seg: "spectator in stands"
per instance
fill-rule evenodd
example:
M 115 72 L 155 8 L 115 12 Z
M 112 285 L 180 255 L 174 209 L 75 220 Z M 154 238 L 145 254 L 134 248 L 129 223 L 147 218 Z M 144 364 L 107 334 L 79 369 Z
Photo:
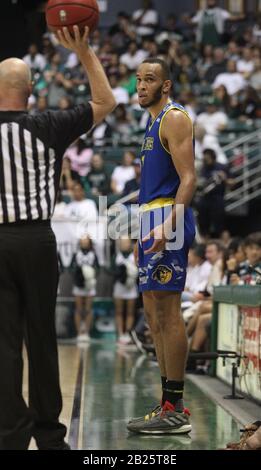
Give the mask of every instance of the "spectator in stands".
M 62 110 L 66 110 L 72 108 L 73 104 L 71 98 L 68 96 L 62 96 L 59 100 L 58 105 L 58 109 Z
M 110 191 L 110 177 L 104 166 L 104 161 L 101 154 L 96 153 L 92 156 L 90 172 L 88 174 L 86 178 L 83 178 L 85 191 L 88 197 L 89 192 L 93 196 L 107 195 Z
M 257 16 L 257 20 L 256 23 L 253 28 L 253 35 L 254 39 L 257 44 L 261 44 L 261 14 L 260 12 Z
M 60 71 L 54 74 L 49 71 L 45 73 L 45 77 L 47 81 L 48 91 L 48 106 L 53 109 L 58 109 L 60 99 L 66 96 L 72 87 L 72 82 L 64 77 L 64 76 Z
M 242 50 L 242 56 L 237 62 L 237 71 L 242 74 L 245 79 L 249 79 L 250 76 L 254 69 L 253 51 L 251 47 L 244 47 Z
M 119 79 L 119 58 L 117 53 L 114 52 L 111 54 L 110 63 L 107 68 L 107 74 L 108 76 L 112 75 L 116 75 Z
M 197 301 L 191 308 L 187 309 L 184 313 L 185 318 L 189 319 L 187 330 L 188 337 L 192 336 L 192 340 L 190 344 L 190 352 L 200 352 L 208 337 L 208 328 L 211 320 L 212 310 L 212 301 L 213 287 L 220 284 L 224 274 L 224 268 L 222 260 L 223 249 L 218 240 L 212 240 L 207 243 L 206 254 L 206 258 L 211 263 L 212 268 L 205 291 L 197 295 L 201 295 L 201 300 Z M 192 371 L 196 369 L 196 359 L 189 359 L 187 363 L 187 370 Z
M 148 39 L 144 38 L 142 42 L 142 47 L 143 49 L 146 53 L 146 58 L 150 57 L 154 57 L 158 55 L 158 46 L 154 39 Z
M 232 41 L 229 41 L 226 47 L 225 55 L 226 59 L 237 61 L 240 59 L 240 48 L 236 41 L 234 40 L 230 40 Z
M 174 74 L 174 82 L 178 82 L 181 86 L 181 89 L 191 89 L 191 84 L 192 84 L 198 81 L 198 75 L 197 70 L 195 66 L 192 62 L 192 61 L 191 57 L 187 54 L 182 54 L 180 58 L 180 65 L 176 67 L 176 70 Z
M 124 144 L 127 145 L 131 143 L 134 130 L 134 126 L 135 122 L 131 114 L 127 112 L 126 106 L 121 102 L 116 108 L 111 118 L 111 124 L 113 131 L 113 135 L 115 139 L 117 139 L 120 145 Z
M 219 103 L 219 106 L 222 111 L 228 116 L 230 116 L 231 108 L 230 110 L 231 104 L 230 96 L 228 95 L 226 87 L 224 85 L 220 85 L 218 88 L 214 89 L 214 97 L 216 98 L 216 102 Z
M 244 248 L 246 255 L 246 261 L 241 262 L 238 268 L 238 272 L 231 274 L 230 279 L 230 283 L 234 285 L 241 284 L 261 284 L 261 232 L 257 232 L 248 236 L 245 240 L 244 244 Z
M 261 100 L 258 93 L 254 88 L 248 86 L 238 95 L 234 96 L 231 101 L 230 118 L 237 118 L 241 121 L 245 121 L 249 119 L 261 118 Z
M 224 130 L 228 123 L 228 119 L 226 114 L 221 110 L 218 107 L 220 103 L 215 96 L 210 96 L 207 101 L 205 112 L 198 115 L 196 122 L 206 130 L 207 134 L 213 135 L 217 136 L 220 131 Z
M 199 76 L 199 77 L 202 81 L 206 74 L 206 73 L 213 64 L 213 46 L 209 44 L 208 44 L 204 46 L 203 50 L 202 55 L 199 55 L 196 64 Z
M 221 164 L 227 164 L 227 158 L 225 154 L 221 148 L 219 144 L 217 136 L 210 134 L 208 134 L 203 126 L 197 123 L 196 123 L 194 128 L 195 144 L 195 153 L 197 168 L 201 167 L 203 159 L 203 154 L 204 150 L 211 148 L 215 153 L 217 162 Z
M 58 72 L 62 74 L 65 72 L 65 65 L 60 54 L 58 52 L 54 52 L 56 53 L 51 57 L 50 63 L 46 63 L 46 65 L 43 72 L 47 82 L 50 82 L 55 76 Z
M 101 46 L 102 42 L 102 38 L 101 31 L 97 29 L 92 33 L 90 40 L 91 47 L 92 47 L 96 54 L 99 50 Z
M 241 263 L 242 263 L 246 260 L 246 256 L 244 246 L 244 241 L 242 238 L 238 237 L 233 239 L 232 240 L 228 246 L 228 259 L 226 260 L 225 283 L 230 285 L 231 281 L 231 276 L 234 274 L 238 275 L 239 271 L 239 267 Z
M 106 71 L 109 66 L 111 61 L 111 56 L 113 52 L 113 49 L 110 40 L 106 39 L 108 40 L 104 40 L 99 51 L 99 58 Z
M 224 219 L 225 215 L 224 206 L 224 197 L 226 185 L 226 181 L 228 177 L 228 173 L 225 166 L 216 162 L 216 153 L 211 149 L 205 149 L 203 153 L 203 165 L 200 172 L 200 179 L 199 184 L 201 188 L 198 204 L 198 220 L 201 236 L 207 236 L 218 237 L 224 228 Z
M 91 160 L 93 155 L 93 151 L 89 148 L 86 147 L 85 138 L 85 134 L 75 141 L 73 145 L 68 148 L 65 155 L 70 161 L 72 170 L 76 172 L 79 176 L 84 177 L 87 175 L 90 170 L 91 164 Z
M 138 297 L 137 281 L 138 269 L 135 263 L 132 244 L 130 239 L 126 238 L 119 239 L 119 250 L 115 259 L 115 281 L 113 293 L 113 296 L 115 304 L 115 316 L 118 339 L 118 344 L 122 346 L 129 344 L 132 342 L 129 332 L 133 328 L 134 322 L 135 308 L 136 300 Z M 124 309 L 126 305 L 126 322 L 124 322 Z
M 225 20 L 232 20 L 237 21 L 242 19 L 245 17 L 242 15 L 232 16 L 232 14 L 225 10 L 217 6 L 217 0 L 207 0 L 207 6 L 201 10 L 198 11 L 196 15 L 192 18 L 192 22 L 197 25 L 197 32 L 196 36 L 197 42 L 203 46 L 209 44 L 216 46 L 222 44 L 223 40 L 222 36 L 223 36 L 225 28 Z
M 71 168 L 71 162 L 69 158 L 64 156 L 62 166 L 62 171 L 60 181 L 60 190 L 63 191 L 71 191 L 73 188 L 75 182 L 80 182 L 80 177 L 78 173 Z
M 77 343 L 88 343 L 90 340 L 90 331 L 93 317 L 92 310 L 93 299 L 96 295 L 96 281 L 98 265 L 98 261 L 94 250 L 91 238 L 88 236 L 83 236 L 80 240 L 78 249 L 72 260 L 71 268 L 74 274 L 74 284 L 72 293 L 73 293 L 75 300 L 75 306 L 74 319 L 77 336 Z
M 131 72 L 131 71 L 126 64 L 121 63 L 118 68 L 119 76 L 119 85 L 125 89 L 126 89 L 129 95 L 129 97 L 133 96 L 136 92 L 136 78 L 135 74 Z
M 141 168 L 141 163 L 139 158 L 135 158 L 133 162 L 133 165 L 135 173 L 135 177 L 132 179 L 126 182 L 124 188 L 122 195 L 122 196 L 126 196 L 140 189 Z M 128 201 L 128 204 L 133 203 L 138 203 L 138 196 L 137 196 Z
M 212 267 L 209 261 L 206 260 L 205 256 L 206 246 L 203 244 L 196 244 L 189 249 L 188 262 L 187 276 L 186 280 L 185 289 L 182 293 L 182 302 L 195 302 L 199 299 L 195 294 L 205 290 L 208 280 L 210 273 Z M 181 307 L 184 308 L 184 303 Z
M 93 222 L 97 221 L 98 214 L 96 206 L 94 201 L 85 198 L 84 188 L 80 182 L 75 182 L 72 189 L 72 196 L 73 200 L 66 206 L 65 216 L 69 218 L 84 220 L 88 221 Z
M 45 96 L 40 96 L 37 98 L 36 107 L 36 111 L 41 112 L 43 112 L 47 110 L 48 108 L 48 104 L 47 97 Z
M 112 145 L 112 129 L 111 125 L 106 121 L 108 120 L 105 120 L 99 124 L 92 129 L 88 134 L 88 136 L 92 138 L 93 145 L 97 147 L 100 147 L 106 145 Z
M 130 151 L 125 151 L 123 156 L 122 165 L 117 166 L 114 170 L 111 176 L 111 189 L 114 194 L 119 194 L 123 192 L 126 183 L 135 177 L 135 173 L 133 165 L 134 160 L 136 156 L 134 152 Z
M 113 74 L 109 76 L 110 87 L 111 86 L 113 94 L 117 104 L 128 104 L 129 102 L 129 95 L 126 89 L 119 85 L 119 79 L 118 75 L 114 74 Z
M 152 37 L 155 33 L 159 20 L 159 15 L 157 11 L 153 8 L 153 4 L 151 0 L 142 0 L 142 7 L 134 12 L 132 16 L 133 23 L 136 25 L 136 34 L 141 37 Z
M 226 72 L 226 64 L 225 53 L 223 49 L 221 48 L 215 48 L 213 54 L 213 64 L 208 67 L 205 74 L 202 78 L 207 82 L 211 85 L 215 79 L 218 75 Z
M 44 56 L 40 53 L 39 54 L 38 48 L 36 44 L 31 44 L 28 50 L 28 54 L 23 57 L 24 62 L 29 66 L 34 73 L 38 72 L 42 72 L 46 66 L 46 60 Z
M 128 48 L 127 52 L 120 56 L 120 63 L 125 64 L 131 71 L 135 71 L 142 61 L 146 58 L 148 54 L 142 49 L 138 49 L 138 45 L 135 41 L 131 41 L 128 47 Z
M 261 92 L 261 59 L 255 59 L 254 64 L 254 71 L 251 76 L 249 82 L 252 87 L 259 93 Z
M 111 38 L 112 44 L 114 48 L 120 55 L 126 51 L 128 45 L 130 40 L 134 40 L 135 42 L 136 36 L 135 29 L 134 25 L 131 24 L 129 15 L 126 12 L 122 11 L 117 14 L 117 22 L 111 26 L 108 33 Z
M 227 249 L 230 244 L 231 240 L 231 235 L 230 231 L 225 229 L 225 231 L 224 229 L 220 235 L 220 240 L 224 248 Z
M 182 90 L 179 96 L 179 103 L 182 104 L 188 113 L 193 123 L 196 121 L 197 115 L 197 99 L 196 97 L 191 91 L 187 90 Z
M 51 61 L 52 56 L 55 54 L 55 47 L 51 40 L 49 33 L 45 33 L 42 37 L 42 43 L 41 45 L 42 53 L 45 59 L 46 63 L 50 63 Z
M 226 87 L 227 91 L 230 96 L 235 94 L 239 92 L 245 88 L 246 86 L 246 82 L 241 73 L 237 72 L 237 64 L 234 60 L 229 60 L 227 63 L 227 71 L 218 75 L 217 76 L 213 84 L 213 90 L 221 85 L 223 85 Z

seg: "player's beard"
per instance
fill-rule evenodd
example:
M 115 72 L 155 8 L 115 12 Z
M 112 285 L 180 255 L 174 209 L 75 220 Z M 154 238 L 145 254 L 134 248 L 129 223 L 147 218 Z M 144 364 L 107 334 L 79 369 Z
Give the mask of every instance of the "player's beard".
M 163 96 L 162 91 L 163 85 L 160 85 L 155 91 L 152 98 L 151 99 L 148 103 L 139 105 L 143 108 L 148 108 L 157 104 L 158 104 L 162 97 Z

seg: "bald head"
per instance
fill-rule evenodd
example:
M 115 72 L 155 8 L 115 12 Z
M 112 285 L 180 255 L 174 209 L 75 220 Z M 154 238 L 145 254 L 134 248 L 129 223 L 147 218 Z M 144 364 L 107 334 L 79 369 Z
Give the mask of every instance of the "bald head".
M 1 108 L 7 104 L 11 110 L 11 106 L 15 106 L 12 101 L 18 102 L 18 108 L 23 102 L 23 108 L 26 103 L 27 105 L 27 100 L 31 92 L 31 73 L 30 69 L 25 62 L 17 58 L 10 58 L 5 60 L 0 63 L 0 106 Z

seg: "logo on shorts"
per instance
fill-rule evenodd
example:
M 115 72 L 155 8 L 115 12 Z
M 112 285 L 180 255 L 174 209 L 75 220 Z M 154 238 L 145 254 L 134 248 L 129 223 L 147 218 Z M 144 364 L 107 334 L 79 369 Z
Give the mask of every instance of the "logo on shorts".
M 65 22 L 67 19 L 67 14 L 65 10 L 60 10 L 59 13 L 60 18 L 61 22 Z
M 159 265 L 153 273 L 152 275 L 152 279 L 155 280 L 161 284 L 165 284 L 169 282 L 172 278 L 172 270 L 167 266 L 163 265 Z

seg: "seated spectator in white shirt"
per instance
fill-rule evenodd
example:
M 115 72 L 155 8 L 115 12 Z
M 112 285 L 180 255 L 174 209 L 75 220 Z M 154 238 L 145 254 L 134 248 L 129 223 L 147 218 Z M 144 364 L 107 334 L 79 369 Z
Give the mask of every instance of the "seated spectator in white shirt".
M 35 71 L 39 71 L 39 72 L 43 71 L 46 65 L 46 60 L 44 56 L 38 52 L 38 49 L 36 44 L 31 44 L 28 50 L 28 54 L 23 57 L 23 61 L 32 69 Z
M 206 260 L 205 255 L 205 251 L 206 247 L 202 244 L 199 244 L 192 247 L 189 252 L 187 276 L 186 280 L 185 289 L 182 293 L 182 302 L 187 301 L 194 302 L 194 294 L 205 290 L 212 267 L 210 263 Z
M 125 151 L 123 158 L 122 165 L 116 167 L 113 172 L 111 176 L 111 189 L 114 194 L 121 194 L 124 189 L 126 182 L 131 180 L 131 179 L 135 178 L 135 171 L 133 166 L 133 162 L 136 156 L 134 152 L 130 151 Z
M 142 0 L 142 8 L 135 11 L 132 16 L 133 21 L 136 26 L 136 31 L 137 35 L 142 37 L 147 36 L 151 36 L 154 34 L 159 21 L 159 15 L 157 11 L 153 8 L 153 4 L 151 0 Z
M 113 94 L 117 104 L 123 103 L 124 104 L 128 104 L 129 102 L 129 95 L 126 89 L 118 85 L 118 79 L 117 75 L 113 74 L 109 76 L 109 80 L 112 90 Z
M 218 104 L 219 104 L 218 100 L 214 97 L 209 97 L 206 108 L 205 112 L 201 113 L 197 118 L 196 123 L 202 126 L 205 130 L 207 134 L 214 135 L 218 135 L 219 131 L 221 131 L 227 126 L 228 122 L 228 117 L 223 111 L 218 109 Z
M 136 71 L 137 68 L 141 63 L 148 55 L 146 51 L 142 49 L 138 49 L 137 44 L 134 40 L 129 44 L 127 52 L 121 55 L 120 59 L 120 63 L 125 64 L 128 68 L 128 69 L 132 71 Z
M 72 196 L 73 200 L 67 206 L 65 212 L 65 218 L 69 218 L 94 222 L 98 220 L 98 213 L 96 205 L 94 201 L 90 199 L 86 199 L 83 187 L 80 182 L 75 182 L 72 191 Z
M 213 88 L 215 89 L 223 85 L 226 87 L 227 91 L 230 96 L 235 94 L 245 88 L 247 83 L 241 73 L 237 72 L 237 64 L 234 60 L 229 60 L 227 64 L 227 72 L 219 74 L 216 78 L 213 84 Z
M 253 71 L 254 71 L 254 63 L 252 49 L 249 47 L 244 47 L 242 51 L 242 58 L 240 58 L 237 62 L 237 71 L 242 74 L 245 79 L 248 79 Z
M 203 128 L 200 124 L 196 124 L 194 128 L 195 144 L 195 152 L 196 166 L 197 168 L 201 166 L 203 161 L 203 153 L 205 149 L 211 149 L 215 151 L 216 157 L 216 162 L 223 164 L 227 164 L 228 161 L 226 156 L 219 144 L 217 136 L 213 135 L 207 133 L 204 127 Z

